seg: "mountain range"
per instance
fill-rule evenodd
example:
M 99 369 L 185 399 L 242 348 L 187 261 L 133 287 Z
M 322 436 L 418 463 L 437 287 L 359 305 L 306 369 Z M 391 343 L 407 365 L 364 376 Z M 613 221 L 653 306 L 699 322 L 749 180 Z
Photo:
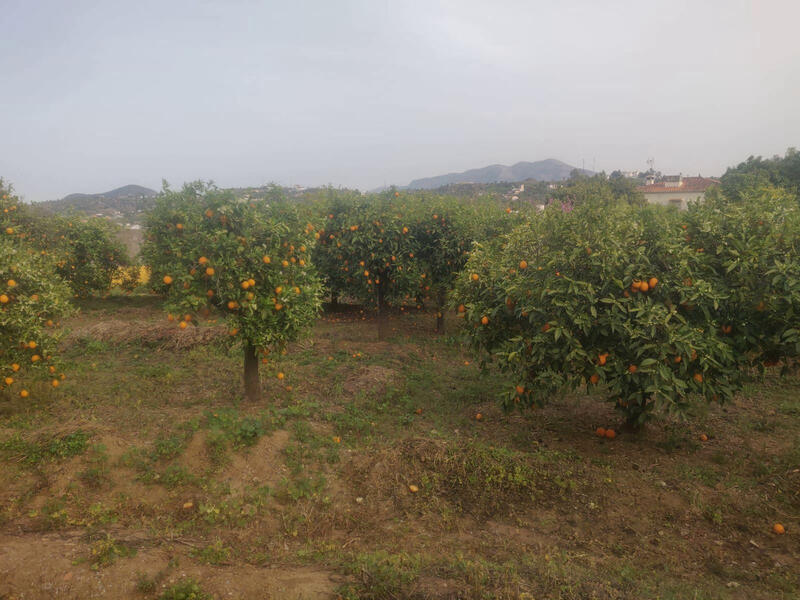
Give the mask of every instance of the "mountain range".
M 562 161 L 553 158 L 534 162 L 519 162 L 509 166 L 498 164 L 472 169 L 465 171 L 412 180 L 407 187 L 411 189 L 434 189 L 456 183 L 479 183 L 518 182 L 527 180 L 548 181 L 561 181 L 567 179 L 574 170 L 590 175 L 591 171 L 578 169 Z

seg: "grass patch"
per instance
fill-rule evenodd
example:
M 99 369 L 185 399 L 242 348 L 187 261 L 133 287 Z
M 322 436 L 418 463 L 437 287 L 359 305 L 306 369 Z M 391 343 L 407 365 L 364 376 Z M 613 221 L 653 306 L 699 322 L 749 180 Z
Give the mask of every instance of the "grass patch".
M 89 434 L 79 430 L 57 438 L 46 440 L 29 441 L 24 439 L 18 434 L 13 435 L 7 440 L 0 442 L 0 454 L 4 459 L 18 461 L 30 466 L 36 466 L 47 460 L 66 459 L 84 453 L 88 447 Z

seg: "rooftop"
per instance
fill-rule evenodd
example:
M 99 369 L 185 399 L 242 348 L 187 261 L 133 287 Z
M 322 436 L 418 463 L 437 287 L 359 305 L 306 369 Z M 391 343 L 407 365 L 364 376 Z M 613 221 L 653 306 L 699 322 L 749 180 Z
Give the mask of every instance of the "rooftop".
M 644 193 L 664 193 L 687 192 L 703 192 L 713 185 L 720 183 L 718 179 L 699 177 L 683 177 L 676 181 L 676 177 L 666 177 L 661 181 L 651 184 L 637 187 L 637 189 Z

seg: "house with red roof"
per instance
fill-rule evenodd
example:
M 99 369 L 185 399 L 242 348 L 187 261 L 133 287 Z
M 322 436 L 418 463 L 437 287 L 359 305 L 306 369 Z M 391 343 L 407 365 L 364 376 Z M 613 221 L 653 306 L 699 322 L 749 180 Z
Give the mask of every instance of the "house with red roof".
M 689 202 L 698 202 L 704 199 L 706 190 L 714 185 L 719 184 L 719 180 L 700 176 L 694 177 L 684 177 L 679 175 L 662 177 L 657 181 L 652 178 L 648 179 L 647 184 L 637 188 L 645 197 L 648 203 L 674 206 L 680 209 L 686 209 Z

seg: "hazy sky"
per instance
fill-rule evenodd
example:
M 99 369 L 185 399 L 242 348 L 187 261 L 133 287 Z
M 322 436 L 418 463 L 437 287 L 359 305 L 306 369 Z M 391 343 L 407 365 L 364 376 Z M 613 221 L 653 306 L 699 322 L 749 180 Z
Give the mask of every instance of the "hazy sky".
M 797 0 L 545 1 L 356 1 L 0 0 L 0 173 L 28 200 L 53 199 L 72 192 L 100 192 L 131 182 L 158 188 L 163 177 L 174 184 L 203 177 L 224 186 L 258 185 L 267 182 L 341 185 L 366 188 L 490 164 L 555 158 L 596 170 L 643 169 L 651 155 L 660 171 L 714 175 L 751 154 L 771 155 L 800 144 L 800 4 Z

